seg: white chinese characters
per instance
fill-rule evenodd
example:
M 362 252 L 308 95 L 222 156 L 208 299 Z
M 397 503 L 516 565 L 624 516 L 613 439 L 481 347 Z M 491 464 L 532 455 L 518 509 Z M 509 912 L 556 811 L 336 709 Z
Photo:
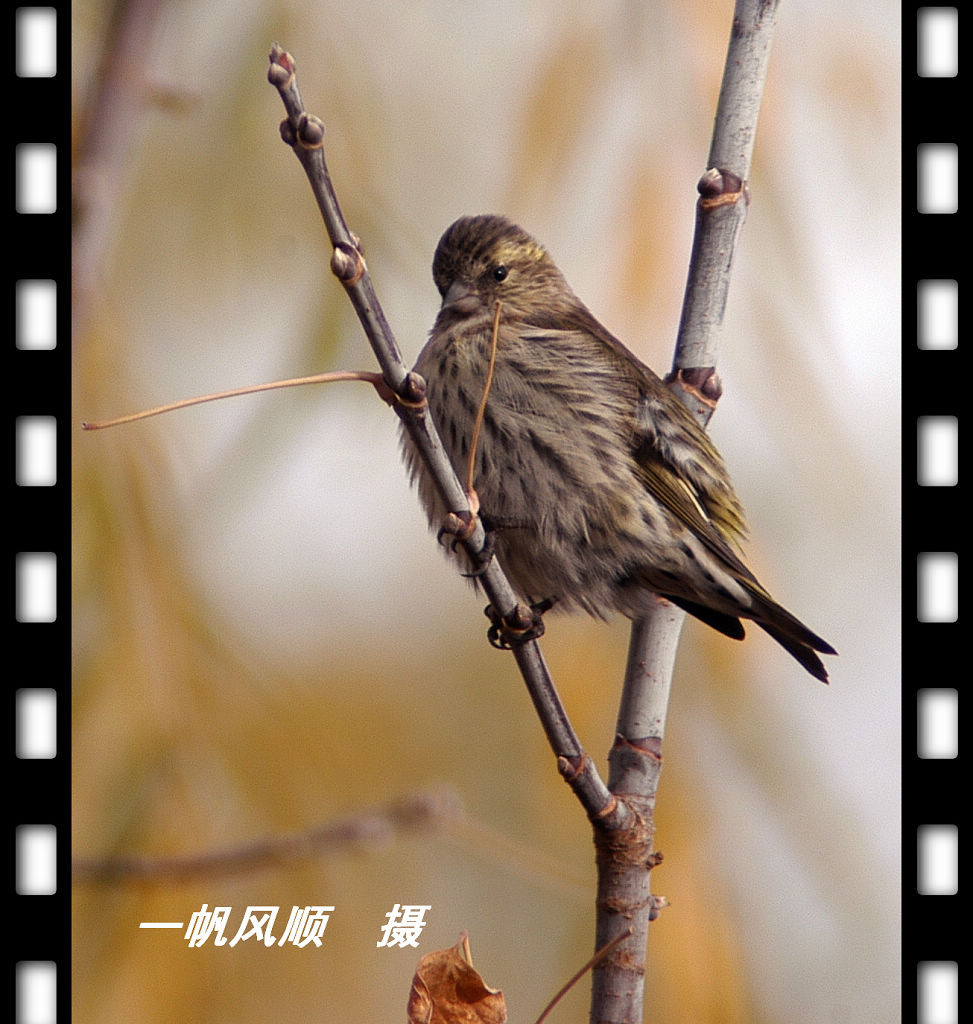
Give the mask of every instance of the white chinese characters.
M 233 908 L 229 906 L 216 906 L 211 909 L 206 902 L 201 907 L 191 915 L 184 937 L 190 949 L 208 945 L 231 948 L 247 941 L 270 948 L 288 945 L 301 948 L 311 945 L 320 949 L 326 926 L 336 907 L 321 905 L 293 906 L 282 930 L 277 930 L 281 907 L 269 905 L 248 905 L 235 929 L 230 920 Z M 381 939 L 376 944 L 377 948 L 418 947 L 420 936 L 426 924 L 425 915 L 432 905 L 402 904 L 396 903 L 386 915 L 387 923 L 383 926 Z M 183 929 L 184 922 L 141 921 L 138 926 L 143 929 Z
M 232 908 L 225 906 L 215 907 L 211 912 L 205 903 L 191 917 L 185 935 L 190 948 L 202 946 L 211 939 L 215 946 L 227 945 L 232 947 L 251 938 L 268 946 L 291 944 L 302 949 L 310 943 L 318 947 L 334 906 L 314 905 L 292 908 L 287 923 L 279 937 L 274 935 L 273 930 L 280 908 L 276 906 L 247 906 L 243 919 L 232 938 L 227 938 L 227 925 Z
M 376 947 L 417 947 L 419 936 L 425 924 L 424 916 L 426 911 L 431 909 L 431 905 L 409 905 L 401 906 L 397 902 L 391 911 L 385 915 L 388 921 L 383 930 L 382 939 L 376 943 Z

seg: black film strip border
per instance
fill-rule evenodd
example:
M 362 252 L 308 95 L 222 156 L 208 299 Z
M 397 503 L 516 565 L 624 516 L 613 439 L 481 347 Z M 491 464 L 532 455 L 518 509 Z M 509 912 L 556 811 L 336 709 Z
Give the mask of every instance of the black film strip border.
M 903 865 L 903 1020 L 931 1024 L 957 1020 L 958 980 L 962 967 L 960 886 L 955 893 L 923 891 L 920 830 L 932 826 L 958 836 L 966 800 L 961 772 L 961 733 L 955 756 L 931 755 L 922 746 L 924 692 L 958 690 L 968 668 L 961 649 L 960 587 L 961 535 L 967 528 L 970 513 L 960 505 L 965 482 L 960 469 L 955 486 L 928 486 L 920 481 L 919 420 L 924 417 L 956 417 L 960 427 L 963 345 L 958 337 L 955 347 L 923 345 L 923 286 L 927 282 L 955 283 L 957 297 L 962 288 L 961 199 L 953 213 L 946 206 L 932 213 L 925 200 L 928 147 L 956 147 L 955 156 L 961 157 L 963 127 L 968 118 L 961 92 L 961 71 L 953 75 L 930 74 L 921 57 L 931 14 L 958 21 L 958 9 L 916 4 L 903 7 L 903 265 L 902 278 L 903 581 L 902 642 L 903 686 Z M 955 564 L 956 621 L 920 614 L 923 599 L 922 558 L 929 553 L 942 553 Z
M 8 800 L 11 817 L 7 831 L 11 881 L 24 873 L 17 861 L 23 850 L 22 827 L 39 826 L 54 837 L 54 893 L 26 893 L 13 884 L 13 956 L 7 964 L 9 1020 L 22 1020 L 39 1005 L 28 1006 L 27 969 L 40 964 L 55 986 L 57 1020 L 70 1020 L 70 896 L 70 767 L 71 763 L 70 556 L 71 464 L 70 333 L 71 101 L 70 89 L 71 7 L 64 3 L 48 3 L 41 7 L 7 7 L 6 24 L 12 51 L 7 62 L 13 98 L 8 114 L 14 124 L 8 145 L 7 233 L 13 274 L 8 283 L 8 399 L 11 461 L 8 477 L 14 530 L 8 564 L 16 580 L 9 590 L 13 606 L 9 619 L 12 636 L 7 705 L 10 710 Z M 19 756 L 18 695 L 31 688 L 55 691 L 57 753 L 52 757 Z M 55 483 L 48 486 L 23 486 L 18 479 L 18 421 L 23 417 L 54 418 Z M 56 301 L 55 343 L 53 347 L 21 347 L 18 336 L 18 297 L 24 282 L 54 282 Z M 54 554 L 56 568 L 53 621 L 20 621 L 20 554 L 37 552 Z M 53 212 L 24 212 L 20 199 L 22 146 L 54 146 L 55 206 Z M 34 15 L 53 20 L 54 75 L 31 75 L 23 64 L 24 18 Z

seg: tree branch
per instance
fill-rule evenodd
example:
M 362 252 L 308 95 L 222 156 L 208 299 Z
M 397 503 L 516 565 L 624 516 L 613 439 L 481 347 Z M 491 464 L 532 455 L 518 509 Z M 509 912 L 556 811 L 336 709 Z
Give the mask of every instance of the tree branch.
M 479 518 L 473 514 L 464 488 L 455 473 L 425 407 L 425 381 L 406 367 L 372 285 L 359 239 L 351 233 L 342 215 L 324 158 L 324 126 L 319 119 L 307 113 L 297 85 L 294 59 L 275 43 L 270 54 L 269 81 L 278 89 L 288 117 L 281 125 L 282 138 L 295 152 L 307 175 L 334 250 L 330 268 L 347 291 L 387 383 L 397 399 L 394 408 L 411 435 L 437 486 L 446 506 L 460 523 L 473 528 L 463 531 L 459 540 L 474 561 L 484 548 L 486 536 Z M 590 816 L 617 815 L 612 797 L 580 743 L 559 697 L 538 644 L 531 640 L 514 645 L 515 658 L 561 771 Z M 529 623 L 531 611 L 521 604 L 498 563 L 492 558 L 477 580 L 506 624 Z
M 253 840 L 233 847 L 181 856 L 131 856 L 75 859 L 71 868 L 75 882 L 157 882 L 168 885 L 206 878 L 222 878 L 235 873 L 270 867 L 275 868 L 311 857 L 385 844 L 391 834 L 432 833 L 462 819 L 464 811 L 457 794 L 451 789 L 443 787 L 410 793 L 382 807 L 357 813 L 296 833 Z
M 594 968 L 591 1021 L 642 1021 L 645 947 L 649 923 L 663 902 L 652 897 L 648 872 L 662 857 L 653 851 L 655 801 L 662 764 L 662 747 L 672 674 L 685 612 L 662 600 L 649 614 L 633 622 L 615 743 L 610 754 L 609 789 L 638 812 L 627 836 L 611 836 L 603 825 L 596 828 L 598 856 L 598 914 L 595 947 L 599 948 L 628 926 L 633 935 Z M 749 205 L 748 181 L 759 109 L 765 83 L 779 0 L 737 0 L 707 168 L 699 183 L 695 233 L 672 370 L 668 382 L 704 427 L 708 423 L 723 390 L 715 369 L 734 253 Z
M 593 971 L 591 1021 L 640 1021 L 642 1017 L 647 929 L 666 901 L 651 894 L 648 872 L 662 857 L 653 851 L 653 821 L 671 679 L 684 612 L 661 600 L 652 613 L 634 622 L 607 787 L 583 749 L 563 707 L 538 644 L 533 640 L 513 645 L 514 655 L 561 772 L 586 810 L 594 828 L 598 870 L 596 949 L 614 945 Z M 696 230 L 670 385 L 705 426 L 722 392 L 714 367 L 734 251 L 749 201 L 747 181 L 758 112 L 776 17 L 777 1 L 737 0 L 708 169 L 699 182 Z M 425 381 L 406 367 L 373 289 L 360 243 L 344 222 L 324 159 L 324 124 L 306 112 L 297 87 L 293 58 L 276 45 L 271 50 L 269 80 L 278 89 L 288 115 L 280 131 L 305 168 L 334 249 L 330 267 L 347 291 L 396 402 L 394 406 L 426 464 L 452 517 L 462 526 L 458 541 L 475 561 L 485 545 L 485 534 L 425 409 Z M 496 560 L 490 560 L 479 579 L 492 604 L 506 623 L 527 622 L 529 610 L 521 605 Z

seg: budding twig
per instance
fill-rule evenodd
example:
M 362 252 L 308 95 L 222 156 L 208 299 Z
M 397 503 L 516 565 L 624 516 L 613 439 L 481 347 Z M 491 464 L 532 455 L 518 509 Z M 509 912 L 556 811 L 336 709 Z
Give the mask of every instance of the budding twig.
M 707 172 L 700 181 L 696 229 L 672 369 L 668 382 L 704 427 L 715 408 L 721 390 L 715 368 L 734 251 L 749 203 L 748 181 L 757 120 L 769 59 L 779 0 L 736 0 Z M 624 793 L 645 826 L 642 836 L 633 833 L 627 846 L 605 844 L 599 862 L 599 893 L 596 944 L 606 941 L 625 917 L 634 931 L 631 943 L 623 945 L 619 964 L 601 963 L 594 968 L 591 1020 L 605 1019 L 604 1007 L 611 1006 L 615 1019 L 643 1019 L 644 973 L 628 972 L 628 964 L 644 957 L 648 925 L 662 905 L 650 892 L 648 872 L 630 854 L 640 845 L 652 852 L 654 808 L 662 764 L 662 747 L 675 657 L 685 613 L 668 602 L 661 602 L 632 624 L 625 682 L 617 723 L 617 738 L 609 757 L 611 791 Z M 657 854 L 651 853 L 645 867 L 655 866 Z
M 454 470 L 423 402 L 425 382 L 406 367 L 373 287 L 358 239 L 351 233 L 343 217 L 325 161 L 323 144 L 324 124 L 306 111 L 298 89 L 294 58 L 276 43 L 271 50 L 268 80 L 279 91 L 287 116 L 280 133 L 304 168 L 334 250 L 342 251 L 332 262 L 332 269 L 346 290 L 390 388 L 401 398 L 394 406 L 436 484 L 446 509 L 462 518 L 471 516 L 470 499 Z M 557 757 L 577 768 L 567 781 L 591 817 L 607 814 L 615 821 L 629 817 L 624 805 L 615 803 L 570 723 L 538 644 L 532 640 L 514 645 L 513 652 L 547 738 Z M 512 621 L 520 601 L 495 558 L 476 577 L 503 621 Z M 486 534 L 480 519 L 472 516 L 473 530 L 458 537 L 474 562 L 485 546 Z

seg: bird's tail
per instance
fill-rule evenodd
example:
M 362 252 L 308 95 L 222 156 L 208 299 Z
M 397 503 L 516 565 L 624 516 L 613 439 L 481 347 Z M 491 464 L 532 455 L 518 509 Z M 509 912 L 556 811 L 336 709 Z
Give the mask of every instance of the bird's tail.
M 837 654 L 833 647 L 809 629 L 799 620 L 776 602 L 754 581 L 743 579 L 739 580 L 753 597 L 751 610 L 743 614 L 762 628 L 786 650 L 814 677 L 827 684 L 829 675 L 816 652 L 833 655 Z M 674 595 L 663 595 L 689 613 L 730 638 L 738 640 L 744 639 L 745 631 L 738 617 Z
M 832 655 L 838 654 L 833 647 L 812 631 L 793 615 L 761 591 L 752 591 L 755 598 L 753 620 L 797 660 L 809 673 L 822 682 L 828 683 L 828 673 L 816 652 Z

